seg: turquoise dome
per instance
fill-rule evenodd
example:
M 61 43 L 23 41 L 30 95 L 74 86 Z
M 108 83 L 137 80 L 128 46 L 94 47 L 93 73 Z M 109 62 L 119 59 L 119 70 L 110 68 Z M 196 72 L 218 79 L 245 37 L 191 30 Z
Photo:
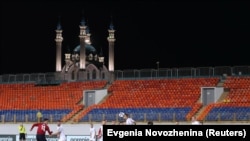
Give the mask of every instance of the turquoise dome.
M 96 52 L 96 50 L 93 46 L 89 44 L 85 44 L 86 53 L 95 52 Z M 79 45 L 75 47 L 74 52 L 80 52 L 80 45 Z

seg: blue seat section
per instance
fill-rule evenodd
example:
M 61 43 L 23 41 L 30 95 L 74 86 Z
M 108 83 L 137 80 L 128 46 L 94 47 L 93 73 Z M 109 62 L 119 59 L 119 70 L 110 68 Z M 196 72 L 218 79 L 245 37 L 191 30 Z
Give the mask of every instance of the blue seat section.
M 249 121 L 250 119 L 250 107 L 214 107 L 207 115 L 205 119 L 205 120 L 212 121 L 219 121 L 217 120 L 230 121 L 234 120 L 241 121 Z
M 83 122 L 90 121 L 94 121 L 99 122 L 103 119 L 105 119 L 109 121 L 118 120 L 123 120 L 122 118 L 117 115 L 121 112 L 122 112 L 130 114 L 130 115 L 134 120 L 139 121 L 148 121 L 150 120 L 155 121 L 160 121 L 158 120 L 165 121 L 172 121 L 176 120 L 181 121 L 185 121 L 186 119 L 186 115 L 190 112 L 191 108 L 192 107 L 180 107 L 176 108 L 96 108 L 92 110 L 85 116 L 81 119 L 79 120 Z
M 36 118 L 37 110 L 1 110 L 0 113 L 0 115 L 4 115 L 5 119 L 3 119 L 7 122 L 13 122 L 16 118 L 16 122 L 22 122 L 26 121 L 26 117 L 29 122 L 37 122 L 37 116 Z M 57 110 L 40 110 L 43 115 L 43 118 L 46 118 L 51 119 L 51 117 L 53 121 L 61 120 L 63 116 L 71 112 L 71 110 L 69 109 L 59 109 L 61 110 L 55 109 Z

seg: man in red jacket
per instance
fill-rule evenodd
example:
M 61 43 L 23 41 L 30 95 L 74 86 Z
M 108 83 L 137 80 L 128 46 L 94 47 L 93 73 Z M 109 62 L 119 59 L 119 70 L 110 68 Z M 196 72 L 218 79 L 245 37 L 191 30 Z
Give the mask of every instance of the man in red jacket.
M 46 132 L 46 130 L 49 134 L 50 135 L 52 134 L 52 130 L 51 132 L 48 125 L 48 120 L 46 117 L 42 123 L 37 123 L 33 124 L 30 130 L 31 132 L 35 126 L 36 128 L 37 126 L 37 130 L 36 137 L 37 141 L 47 141 L 45 136 Z

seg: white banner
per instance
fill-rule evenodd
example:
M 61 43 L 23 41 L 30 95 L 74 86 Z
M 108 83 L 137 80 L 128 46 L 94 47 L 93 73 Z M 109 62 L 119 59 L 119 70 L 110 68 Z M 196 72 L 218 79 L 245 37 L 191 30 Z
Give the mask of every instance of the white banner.
M 65 136 L 67 137 L 67 141 L 89 141 L 90 136 Z
M 89 141 L 90 136 L 86 135 L 85 136 L 77 135 L 73 136 L 75 135 L 69 135 L 67 136 L 66 134 L 66 137 L 67 141 Z M 19 141 L 19 135 L 0 135 L 0 141 Z M 37 141 L 36 139 L 36 135 L 26 135 L 26 141 Z M 58 138 L 55 136 L 51 136 L 51 137 L 47 135 L 46 136 L 47 141 L 58 141 Z
M 38 141 L 36 139 L 36 135 L 26 135 L 26 141 Z M 55 136 L 51 137 L 53 136 L 49 137 L 51 136 L 46 136 L 47 141 L 58 141 L 58 138 Z M 19 135 L 16 135 L 16 141 L 19 141 Z
M 15 135 L 0 135 L 0 141 L 15 141 Z

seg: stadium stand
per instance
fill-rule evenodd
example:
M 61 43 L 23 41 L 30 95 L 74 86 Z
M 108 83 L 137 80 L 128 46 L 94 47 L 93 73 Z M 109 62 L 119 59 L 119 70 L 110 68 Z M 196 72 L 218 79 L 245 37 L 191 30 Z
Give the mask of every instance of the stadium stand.
M 1 115 L 5 115 L 5 121 L 8 122 L 13 121 L 17 122 L 22 121 L 36 121 L 36 116 L 37 110 L 41 110 L 43 116 L 55 121 L 61 119 L 65 116 L 69 117 L 73 113 L 78 111 L 83 108 L 83 103 L 81 103 L 83 96 L 83 91 L 88 90 L 102 88 L 106 85 L 107 81 L 90 81 L 86 82 L 78 82 L 62 83 L 61 85 L 53 86 L 37 86 L 36 84 L 32 83 L 5 84 L 0 84 L 0 89 L 1 93 L 0 94 L 1 98 L 0 100 L 1 106 L 0 104 Z
M 250 118 L 250 77 L 248 76 L 230 76 L 232 77 L 227 77 L 227 78 L 224 83 L 224 88 L 229 89 L 229 94 L 220 102 L 210 104 L 206 109 L 198 118 L 199 120 L 214 121 L 248 121 Z
M 131 114 L 135 120 L 140 121 L 147 120 L 160 121 L 158 120 L 171 121 L 176 120 L 181 121 L 185 121 L 187 116 L 191 117 L 201 106 L 201 103 L 197 103 L 200 97 L 200 87 L 209 86 L 216 86 L 219 80 L 218 76 L 213 78 L 191 78 L 169 79 L 142 80 L 117 80 L 113 83 L 109 89 L 111 93 L 108 99 L 107 99 L 102 103 L 98 105 L 93 106 L 92 109 L 78 117 L 77 121 L 89 121 L 91 116 L 93 121 L 100 121 L 104 118 L 111 120 L 117 120 L 117 113 L 121 112 L 126 112 Z
M 227 75 L 232 74 L 230 70 L 234 71 L 237 69 L 227 68 L 228 74 L 224 75 L 224 68 L 213 69 L 209 68 L 204 71 L 200 69 L 188 71 L 174 70 L 161 70 L 158 75 L 154 70 L 149 73 L 142 71 L 139 74 L 140 78 L 131 77 L 131 71 L 127 72 L 117 72 L 115 81 L 110 82 L 107 80 L 69 81 L 61 82 L 56 86 L 54 82 L 52 85 L 47 84 L 45 85 L 34 82 L 23 82 L 25 77 L 16 83 L 10 79 L 14 76 L 1 76 L 0 93 L 0 120 L 6 122 L 24 122 L 22 121 L 32 122 L 36 121 L 36 114 L 38 109 L 42 112 L 44 117 L 48 117 L 52 121 L 60 119 L 66 122 L 87 122 L 94 121 L 98 122 L 104 119 L 111 120 L 122 120 L 118 115 L 119 112 L 129 113 L 132 118 L 139 122 L 154 121 L 189 121 L 194 114 L 201 121 L 250 121 L 250 79 L 249 75 Z M 226 91 L 216 102 L 205 105 L 201 102 L 201 87 L 221 87 Z M 100 102 L 86 107 L 82 104 L 84 99 L 83 94 L 83 90 L 94 90 L 106 88 L 109 93 Z M 195 72 L 195 77 L 185 76 L 187 72 Z M 249 71 L 242 71 L 240 67 L 236 68 L 245 74 L 249 74 Z M 170 73 L 172 77 L 159 77 Z M 150 77 L 145 77 L 141 77 L 145 74 L 150 74 Z M 125 78 L 121 80 L 121 76 Z M 136 75 L 137 72 L 132 74 Z

